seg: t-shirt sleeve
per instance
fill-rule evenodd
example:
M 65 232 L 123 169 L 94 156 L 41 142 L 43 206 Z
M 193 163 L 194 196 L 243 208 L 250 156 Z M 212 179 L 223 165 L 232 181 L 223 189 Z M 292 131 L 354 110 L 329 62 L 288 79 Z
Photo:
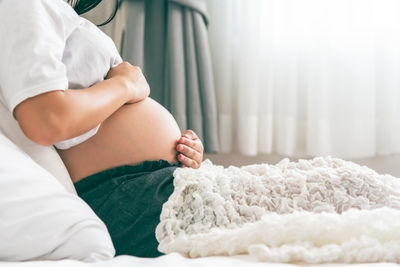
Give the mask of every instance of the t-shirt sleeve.
M 115 48 L 115 56 L 113 60 L 113 64 L 112 62 L 111 67 L 112 68 L 122 63 L 123 61 L 123 60 L 118 51 L 116 47 Z
M 26 99 L 47 92 L 57 90 L 64 90 L 68 88 L 68 81 L 66 72 L 66 68 L 62 61 L 63 54 L 67 37 L 71 32 L 79 17 L 68 4 L 61 0 L 1 0 L 0 5 L 0 90 L 4 102 L 12 114 L 17 105 Z

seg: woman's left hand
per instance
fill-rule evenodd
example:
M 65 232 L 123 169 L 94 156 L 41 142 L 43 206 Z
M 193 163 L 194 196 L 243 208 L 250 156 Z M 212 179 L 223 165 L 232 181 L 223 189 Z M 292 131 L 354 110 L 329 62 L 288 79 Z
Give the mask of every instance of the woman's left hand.
M 179 139 L 177 144 L 176 149 L 179 153 L 177 157 L 178 161 L 181 163 L 181 167 L 190 167 L 195 169 L 199 168 L 203 159 L 203 149 L 204 151 L 203 145 L 201 141 L 195 133 L 191 130 L 186 130 Z

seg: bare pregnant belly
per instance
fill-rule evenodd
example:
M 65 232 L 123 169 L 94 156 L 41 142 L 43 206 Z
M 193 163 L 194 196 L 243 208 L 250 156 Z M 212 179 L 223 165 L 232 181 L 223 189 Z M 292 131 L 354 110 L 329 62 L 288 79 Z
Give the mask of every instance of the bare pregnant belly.
M 170 113 L 162 106 L 151 98 L 147 98 L 144 100 L 134 104 L 128 104 L 123 106 L 102 123 L 97 134 L 86 141 L 78 145 L 67 150 L 57 150 L 67 168 L 73 181 L 76 182 L 83 178 L 95 173 L 114 167 L 129 164 L 137 164 L 147 160 L 155 160 L 164 159 L 171 163 L 176 163 L 176 157 L 177 153 L 175 149 L 177 142 L 180 137 L 181 133 L 176 122 Z

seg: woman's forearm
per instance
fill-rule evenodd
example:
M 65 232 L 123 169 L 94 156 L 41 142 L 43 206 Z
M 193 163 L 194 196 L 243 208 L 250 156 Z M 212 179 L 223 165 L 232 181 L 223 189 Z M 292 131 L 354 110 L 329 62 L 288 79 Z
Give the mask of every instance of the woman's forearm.
M 75 137 L 88 131 L 103 121 L 123 105 L 127 102 L 131 100 L 131 95 L 125 81 L 119 77 L 113 77 L 86 89 L 78 90 L 53 91 L 30 98 L 24 101 L 15 108 L 15 116 L 18 121 L 21 128 L 27 137 L 33 141 L 42 145 L 51 145 L 60 141 Z

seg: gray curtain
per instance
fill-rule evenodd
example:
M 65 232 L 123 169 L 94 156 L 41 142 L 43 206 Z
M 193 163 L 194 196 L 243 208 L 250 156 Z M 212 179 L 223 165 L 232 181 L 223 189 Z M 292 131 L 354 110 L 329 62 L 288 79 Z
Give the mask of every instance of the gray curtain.
M 218 151 L 217 115 L 216 102 L 213 79 L 211 58 L 209 48 L 207 27 L 208 19 L 205 0 L 125 0 L 127 22 L 121 49 L 123 59 L 141 67 L 151 87 L 151 97 L 166 107 L 176 119 L 181 130 L 192 129 L 197 133 L 203 142 L 206 152 L 213 153 Z

